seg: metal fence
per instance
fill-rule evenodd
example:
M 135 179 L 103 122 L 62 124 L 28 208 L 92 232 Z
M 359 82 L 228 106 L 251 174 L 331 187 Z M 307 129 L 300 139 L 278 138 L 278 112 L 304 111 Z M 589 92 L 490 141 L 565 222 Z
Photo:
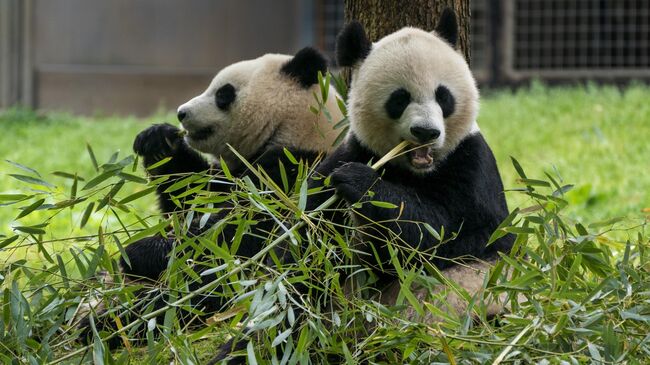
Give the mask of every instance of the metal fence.
M 517 80 L 535 77 L 547 79 L 606 78 L 646 78 L 650 76 L 650 1 L 644 0 L 506 0 L 503 12 L 504 20 L 504 41 L 503 76 L 508 80 Z

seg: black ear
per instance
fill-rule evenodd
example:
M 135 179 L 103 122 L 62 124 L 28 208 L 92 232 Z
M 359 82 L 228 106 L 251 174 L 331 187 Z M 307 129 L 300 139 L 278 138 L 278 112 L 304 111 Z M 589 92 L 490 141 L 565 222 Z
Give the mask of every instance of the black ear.
M 282 66 L 280 72 L 285 74 L 297 80 L 302 87 L 306 88 L 318 82 L 318 70 L 325 74 L 327 70 L 327 61 L 321 53 L 315 49 L 310 47 L 305 47 L 296 53 L 294 57 Z
M 336 51 L 338 65 L 342 67 L 349 67 L 354 65 L 359 61 L 365 59 L 371 51 L 372 45 L 368 38 L 362 25 L 357 21 L 352 21 L 343 28 L 337 38 Z
M 435 29 L 435 32 L 441 37 L 449 43 L 452 47 L 456 47 L 458 39 L 458 26 L 456 16 L 452 8 L 445 8 Z

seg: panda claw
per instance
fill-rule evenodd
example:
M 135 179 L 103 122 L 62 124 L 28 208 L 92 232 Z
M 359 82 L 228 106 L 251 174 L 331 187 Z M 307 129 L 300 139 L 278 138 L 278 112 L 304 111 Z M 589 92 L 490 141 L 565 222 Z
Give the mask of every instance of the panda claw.
M 347 163 L 336 169 L 332 172 L 331 179 L 332 185 L 335 187 L 337 194 L 350 203 L 355 203 L 361 200 L 365 194 L 375 182 L 378 178 L 377 172 L 365 164 L 353 162 L 354 163 Z

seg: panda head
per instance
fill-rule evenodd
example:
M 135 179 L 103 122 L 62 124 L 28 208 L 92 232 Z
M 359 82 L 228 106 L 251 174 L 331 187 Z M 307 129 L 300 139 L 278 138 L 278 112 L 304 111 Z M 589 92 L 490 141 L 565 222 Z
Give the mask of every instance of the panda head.
M 452 10 L 445 10 L 437 27 L 432 33 L 414 28 L 404 28 L 383 38 L 374 44 L 369 41 L 362 26 L 356 22 L 348 24 L 342 31 L 337 41 L 337 57 L 339 65 L 352 68 L 352 79 L 349 93 L 348 108 L 351 130 L 360 143 L 381 157 L 404 140 L 410 142 L 410 152 L 391 161 L 419 174 L 425 174 L 430 171 L 469 134 L 478 130 L 475 120 L 478 112 L 478 92 L 475 81 L 463 56 L 455 50 L 458 35 L 456 19 Z
M 178 118 L 186 133 L 185 138 L 189 145 L 198 150 L 216 157 L 221 157 L 229 164 L 237 165 L 239 161 L 232 153 L 226 144 L 231 145 L 246 158 L 251 158 L 269 148 L 277 146 L 320 151 L 326 151 L 330 149 L 337 135 L 333 125 L 342 118 L 336 103 L 336 91 L 330 87 L 327 106 L 333 120 L 329 123 L 323 115 L 316 115 L 309 111 L 311 105 L 315 105 L 314 94 L 318 89 L 317 71 L 327 72 L 327 61 L 318 51 L 308 47 L 301 50 L 294 56 L 267 54 L 256 59 L 238 62 L 223 69 L 216 75 L 206 90 L 178 108 Z

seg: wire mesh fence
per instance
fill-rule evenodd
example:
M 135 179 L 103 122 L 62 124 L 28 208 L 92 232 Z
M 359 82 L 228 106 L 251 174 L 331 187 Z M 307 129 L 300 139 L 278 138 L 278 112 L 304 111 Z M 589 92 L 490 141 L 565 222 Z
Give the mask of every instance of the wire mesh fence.
M 534 76 L 544 78 L 569 78 L 590 77 L 599 78 L 616 76 L 623 77 L 650 77 L 650 2 L 646 0 L 507 0 L 504 12 L 504 46 L 505 50 L 504 69 L 506 77 L 517 79 Z

